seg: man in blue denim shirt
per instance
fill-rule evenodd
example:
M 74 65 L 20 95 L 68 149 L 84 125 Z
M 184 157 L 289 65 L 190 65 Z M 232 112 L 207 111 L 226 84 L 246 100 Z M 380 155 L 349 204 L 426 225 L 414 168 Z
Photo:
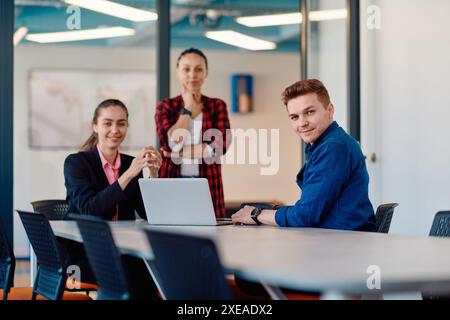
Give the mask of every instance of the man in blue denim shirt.
M 233 223 L 256 224 L 264 224 L 285 227 L 311 227 L 346 230 L 375 231 L 375 219 L 373 207 L 368 197 L 368 185 L 369 179 L 364 157 L 358 142 L 346 133 L 333 119 L 334 107 L 330 100 L 328 92 L 324 85 L 318 80 L 304 80 L 296 83 L 286 89 L 283 93 L 283 101 L 286 106 L 294 132 L 298 134 L 306 144 L 306 162 L 297 176 L 297 183 L 302 191 L 301 198 L 292 206 L 283 207 L 277 210 L 262 210 L 247 205 L 232 216 Z

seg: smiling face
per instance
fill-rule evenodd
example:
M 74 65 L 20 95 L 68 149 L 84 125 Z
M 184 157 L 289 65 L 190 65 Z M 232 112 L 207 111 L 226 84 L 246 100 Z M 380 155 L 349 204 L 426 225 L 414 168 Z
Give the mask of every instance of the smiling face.
M 205 60 L 199 55 L 194 53 L 190 53 L 182 56 L 178 62 L 177 71 L 177 77 L 180 82 L 181 86 L 186 88 L 190 92 L 200 93 L 203 83 L 206 78 L 208 73 Z
M 331 103 L 325 107 L 322 102 L 320 102 L 316 93 L 310 93 L 291 99 L 287 104 L 287 108 L 291 122 L 292 127 L 295 133 L 299 135 L 304 142 L 312 144 L 320 137 L 333 122 L 334 107 Z
M 113 150 L 117 150 L 125 138 L 127 133 L 128 125 L 127 113 L 122 107 L 113 105 L 103 108 L 101 108 L 98 115 L 97 122 L 93 124 L 93 130 L 97 133 L 98 137 L 98 143 L 102 150 L 107 149 Z

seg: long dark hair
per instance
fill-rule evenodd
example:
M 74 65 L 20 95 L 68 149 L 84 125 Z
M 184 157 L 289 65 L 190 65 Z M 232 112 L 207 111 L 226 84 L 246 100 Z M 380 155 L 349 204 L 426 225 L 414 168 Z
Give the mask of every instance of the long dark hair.
M 97 121 L 101 110 L 112 106 L 117 106 L 121 108 L 126 112 L 127 118 L 128 120 L 128 110 L 124 103 L 121 101 L 117 99 L 108 99 L 103 101 L 95 108 L 92 124 L 97 124 Z M 89 137 L 84 143 L 80 149 L 80 151 L 88 151 L 90 150 L 98 144 L 98 137 L 97 133 L 93 131 Z
M 182 57 L 188 54 L 195 54 L 203 58 L 205 62 L 206 69 L 208 69 L 208 63 L 206 55 L 200 50 L 196 48 L 191 48 L 184 50 L 179 56 L 177 60 L 177 69 L 179 65 L 179 63 Z

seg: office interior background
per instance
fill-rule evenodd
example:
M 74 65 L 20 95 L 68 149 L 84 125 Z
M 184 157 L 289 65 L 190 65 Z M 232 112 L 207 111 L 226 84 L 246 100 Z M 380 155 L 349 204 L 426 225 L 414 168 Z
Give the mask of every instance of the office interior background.
M 259 169 L 265 164 L 223 164 L 225 200 L 229 202 L 260 201 L 279 201 L 286 204 L 294 203 L 300 194 L 294 179 L 302 163 L 302 146 L 297 136 L 292 132 L 286 111 L 279 97 L 284 88 L 304 76 L 321 79 L 328 88 L 336 110 L 335 118 L 344 129 L 350 130 L 348 74 L 348 35 L 345 0 L 309 0 L 309 11 L 314 12 L 332 10 L 336 14 L 328 19 L 312 19 L 308 22 L 306 70 L 302 70 L 302 24 L 251 27 L 238 22 L 237 18 L 256 15 L 300 12 L 302 1 L 282 0 L 253 1 L 223 0 L 170 0 L 170 38 L 158 39 L 158 24 L 162 19 L 138 22 L 117 18 L 82 8 L 80 12 L 80 29 L 120 27 L 133 31 L 130 35 L 93 40 L 45 43 L 34 34 L 68 31 L 68 19 L 75 13 L 66 11 L 71 1 L 53 0 L 42 1 L 15 0 L 14 44 L 13 95 L 13 208 L 31 210 L 30 202 L 42 199 L 65 199 L 63 164 L 65 156 L 76 151 L 87 137 L 80 133 L 89 126 L 89 119 L 83 123 L 76 110 L 80 96 L 56 87 L 46 89 L 55 94 L 60 94 L 64 104 L 66 117 L 55 123 L 45 105 L 33 106 L 32 83 L 37 81 L 45 87 L 45 81 L 36 76 L 50 71 L 83 75 L 95 73 L 117 75 L 119 83 L 124 84 L 127 76 L 136 75 L 150 86 L 136 95 L 146 104 L 136 104 L 140 109 L 130 109 L 130 128 L 144 128 L 139 131 L 130 131 L 146 144 L 156 145 L 154 111 L 158 99 L 159 61 L 168 62 L 170 85 L 166 89 L 172 97 L 181 92 L 175 76 L 176 59 L 183 49 L 196 46 L 205 52 L 209 60 L 209 74 L 204 90 L 205 95 L 222 98 L 231 109 L 231 76 L 237 74 L 253 75 L 253 112 L 246 114 L 229 113 L 232 129 L 279 129 L 279 170 L 276 175 L 262 176 Z M 450 59 L 450 2 L 446 0 L 360 0 L 359 5 L 360 13 L 360 142 L 366 156 L 370 179 L 370 197 L 374 207 L 382 203 L 399 202 L 389 233 L 411 235 L 428 235 L 435 212 L 450 208 L 450 202 L 447 189 L 450 178 L 450 150 L 446 141 L 450 136 L 450 93 L 449 89 Z M 207 38 L 207 32 L 231 30 L 274 43 L 274 48 L 261 50 L 246 49 Z M 14 247 L 17 257 L 29 257 L 28 241 L 18 216 L 14 214 Z M 121 0 L 116 2 L 151 12 L 157 12 L 157 2 L 153 0 Z M 166 42 L 171 49 L 167 56 L 159 57 L 158 44 Z M 41 137 L 37 128 L 53 128 L 44 132 L 52 138 Z M 105 92 L 88 92 L 100 96 L 113 92 L 104 87 Z M 123 151 L 134 155 L 139 148 L 131 147 Z M 68 138 L 79 142 L 78 146 L 63 140 Z M 75 137 L 64 133 L 79 132 Z

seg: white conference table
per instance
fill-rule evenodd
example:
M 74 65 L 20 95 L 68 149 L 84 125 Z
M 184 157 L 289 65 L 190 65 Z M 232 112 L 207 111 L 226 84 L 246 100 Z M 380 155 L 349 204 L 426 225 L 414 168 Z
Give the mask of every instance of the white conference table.
M 150 226 L 145 223 L 123 222 L 110 222 L 115 242 L 121 252 L 149 259 L 153 257 L 151 248 L 143 231 L 144 227 L 178 233 L 196 235 L 211 238 L 216 243 L 222 263 L 226 270 L 249 280 L 259 281 L 274 287 L 283 287 L 292 289 L 322 292 L 327 297 L 344 298 L 359 295 L 370 297 L 388 293 L 431 291 L 435 293 L 450 293 L 450 238 L 440 238 L 392 235 L 307 228 L 303 229 L 288 229 L 260 226 L 223 226 L 215 227 L 171 226 Z M 56 236 L 82 242 L 81 236 L 74 221 L 52 221 L 51 225 Z M 379 267 L 381 289 L 369 289 L 367 282 L 373 271 L 367 269 L 371 266 Z

